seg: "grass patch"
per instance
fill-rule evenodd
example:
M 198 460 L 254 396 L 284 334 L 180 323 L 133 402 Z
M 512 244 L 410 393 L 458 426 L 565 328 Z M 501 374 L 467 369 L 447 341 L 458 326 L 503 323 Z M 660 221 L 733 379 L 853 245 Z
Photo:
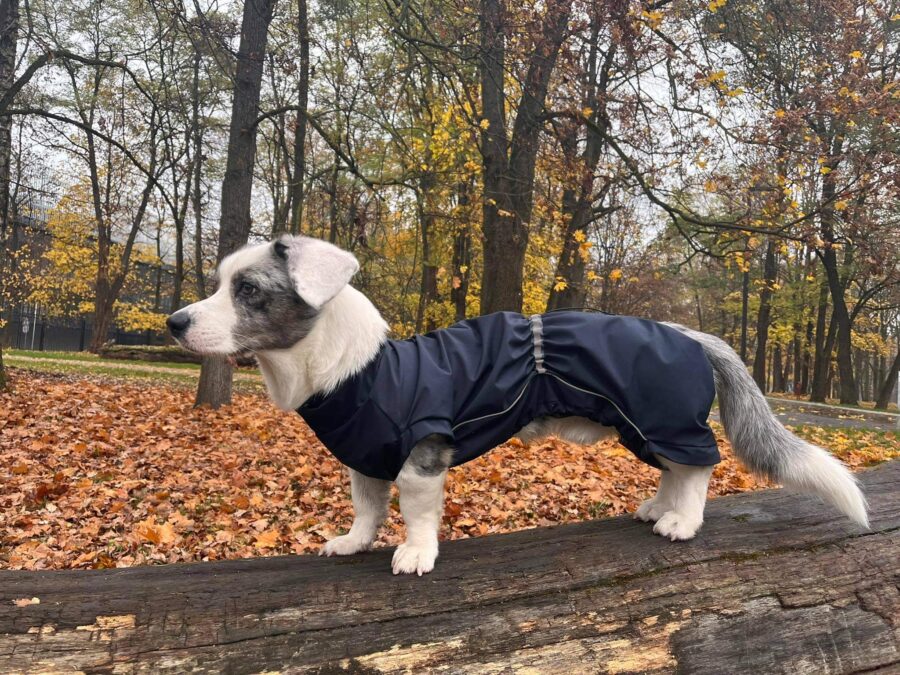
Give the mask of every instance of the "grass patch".
M 17 363 L 15 358 L 9 358 L 9 364 L 18 367 L 23 370 L 29 370 L 39 372 L 106 376 L 120 378 L 154 380 L 162 382 L 173 382 L 194 383 L 198 380 L 193 374 L 187 373 L 183 374 L 145 370 L 138 367 L 118 367 L 102 362 L 87 363 L 77 360 L 63 362 L 51 361 L 31 361 Z
M 87 364 L 96 364 L 113 367 L 117 366 L 134 367 L 145 367 L 149 368 L 156 367 L 199 371 L 200 364 L 164 361 L 150 361 L 115 359 L 104 359 L 95 354 L 83 352 L 34 351 L 29 350 L 6 350 L 3 357 L 15 362 L 16 357 L 21 357 L 32 359 L 73 362 Z
M 122 362 L 87 362 L 72 360 L 63 362 L 38 360 L 25 362 L 10 358 L 7 365 L 26 371 L 72 375 L 97 376 L 107 378 L 133 381 L 137 380 L 181 387 L 195 387 L 198 380 L 199 369 L 187 370 L 183 373 L 175 372 L 156 371 L 142 368 L 137 364 L 115 365 Z M 246 392 L 261 392 L 264 388 L 261 378 L 247 378 L 252 373 L 238 373 L 233 383 L 236 390 Z

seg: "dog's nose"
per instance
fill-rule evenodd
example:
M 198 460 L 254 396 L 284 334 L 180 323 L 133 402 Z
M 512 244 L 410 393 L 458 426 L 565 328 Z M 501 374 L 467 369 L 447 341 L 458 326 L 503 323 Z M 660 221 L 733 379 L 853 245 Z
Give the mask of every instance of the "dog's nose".
M 167 318 L 166 323 L 172 336 L 177 338 L 183 336 L 191 322 L 190 315 L 185 311 L 178 311 Z

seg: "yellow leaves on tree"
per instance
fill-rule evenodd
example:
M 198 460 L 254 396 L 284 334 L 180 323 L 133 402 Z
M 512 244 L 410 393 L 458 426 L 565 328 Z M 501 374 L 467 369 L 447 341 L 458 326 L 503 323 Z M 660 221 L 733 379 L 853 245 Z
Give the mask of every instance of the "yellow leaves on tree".
M 95 290 L 99 252 L 95 232 L 96 225 L 89 198 L 90 194 L 88 184 L 79 182 L 69 189 L 50 212 L 47 227 L 52 237 L 50 245 L 30 271 L 25 282 L 28 289 L 27 301 L 39 305 L 49 316 L 68 316 L 89 314 L 94 311 Z M 124 299 L 115 305 L 116 323 L 127 331 L 163 330 L 165 317 L 164 312 L 153 312 L 146 300 L 135 303 Z M 150 275 L 137 273 L 139 268 L 146 270 L 161 262 L 147 245 L 137 244 L 133 249 L 129 271 L 124 288 L 124 296 L 153 297 L 152 279 Z M 121 244 L 114 241 L 111 248 L 110 273 L 113 277 L 121 273 Z
M 642 11 L 642 17 L 643 17 L 651 29 L 657 29 L 662 22 L 664 15 L 661 10 L 653 10 L 651 11 L 646 10 Z
M 167 314 L 163 312 L 154 312 L 147 302 L 131 303 L 117 302 L 115 306 L 116 322 L 120 327 L 127 331 L 147 331 L 164 332 Z

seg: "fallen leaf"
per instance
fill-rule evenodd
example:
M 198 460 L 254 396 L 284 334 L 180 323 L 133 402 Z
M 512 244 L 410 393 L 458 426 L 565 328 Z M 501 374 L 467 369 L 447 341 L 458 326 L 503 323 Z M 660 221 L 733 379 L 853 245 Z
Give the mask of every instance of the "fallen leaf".
M 257 535 L 254 545 L 257 548 L 272 548 L 278 545 L 280 538 L 280 534 L 278 530 L 274 529 L 270 529 Z

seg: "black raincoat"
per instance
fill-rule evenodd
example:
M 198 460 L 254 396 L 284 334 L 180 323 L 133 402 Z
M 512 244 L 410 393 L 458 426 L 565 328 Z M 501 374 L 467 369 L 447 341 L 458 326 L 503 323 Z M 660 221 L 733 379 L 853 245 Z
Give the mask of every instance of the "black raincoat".
M 516 313 L 502 312 L 460 322 L 450 327 L 406 340 L 389 340 L 366 367 L 330 392 L 312 397 L 297 410 L 329 450 L 346 465 L 370 477 L 394 480 L 416 443 L 431 434 L 442 434 L 455 449 L 454 466 L 473 459 L 507 440 L 534 418 L 580 416 L 617 429 L 621 443 L 647 464 L 660 467 L 656 454 L 679 464 L 710 466 L 720 461 L 717 446 L 706 420 L 715 395 L 712 370 L 699 344 L 674 329 L 655 322 L 630 317 L 570 311 L 559 311 L 528 317 Z

